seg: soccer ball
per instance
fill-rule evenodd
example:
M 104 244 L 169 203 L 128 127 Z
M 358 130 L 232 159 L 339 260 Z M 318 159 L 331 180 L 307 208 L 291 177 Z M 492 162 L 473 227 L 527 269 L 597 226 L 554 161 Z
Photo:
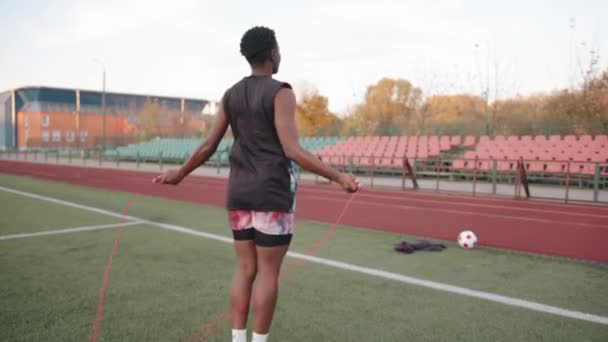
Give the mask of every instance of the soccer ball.
M 458 242 L 461 247 L 469 249 L 474 247 L 477 243 L 478 240 L 475 234 L 471 231 L 464 231 L 459 234 L 458 238 Z

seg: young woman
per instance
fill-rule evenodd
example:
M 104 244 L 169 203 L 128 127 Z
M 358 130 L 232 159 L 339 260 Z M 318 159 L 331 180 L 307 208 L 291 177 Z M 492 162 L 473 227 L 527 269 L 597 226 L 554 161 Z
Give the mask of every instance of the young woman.
M 179 169 L 168 171 L 154 180 L 158 183 L 177 185 L 192 171 L 206 162 L 213 154 L 229 126 L 234 136 L 234 142 L 229 158 L 230 166 L 227 206 L 229 219 L 234 238 L 234 247 L 238 260 L 231 287 L 231 313 L 234 342 L 246 342 L 246 325 L 251 299 L 253 308 L 253 342 L 266 341 L 270 328 L 277 300 L 280 267 L 289 246 L 294 228 L 294 211 L 296 184 L 292 160 L 303 168 L 338 183 L 345 191 L 354 192 L 358 190 L 358 181 L 351 175 L 341 173 L 326 165 L 299 145 L 295 119 L 296 98 L 290 84 L 274 80 L 271 75 L 278 73 L 281 57 L 274 31 L 264 27 L 255 27 L 245 32 L 240 44 L 240 51 L 251 66 L 251 75 L 242 79 L 225 92 L 216 120 L 208 138 L 200 145 L 188 161 Z

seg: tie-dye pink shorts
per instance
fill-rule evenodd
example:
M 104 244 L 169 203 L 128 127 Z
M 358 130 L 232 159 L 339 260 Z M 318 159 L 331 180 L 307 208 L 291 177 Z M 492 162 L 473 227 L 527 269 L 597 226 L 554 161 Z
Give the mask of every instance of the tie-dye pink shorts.
M 233 234 L 235 240 L 255 240 L 256 244 L 262 246 L 273 246 L 289 244 L 295 227 L 294 220 L 294 212 L 266 212 L 243 210 L 228 210 L 229 220 Z

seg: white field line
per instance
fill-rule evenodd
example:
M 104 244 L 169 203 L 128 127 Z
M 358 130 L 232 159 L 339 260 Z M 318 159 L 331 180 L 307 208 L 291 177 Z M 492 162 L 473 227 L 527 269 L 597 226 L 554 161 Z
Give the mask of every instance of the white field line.
M 419 286 L 444 292 L 466 296 L 543 313 L 606 325 L 608 325 L 608 317 L 591 314 L 552 306 L 517 298 L 500 295 L 496 294 L 438 282 L 430 281 L 404 275 L 356 265 L 329 259 L 306 255 L 299 253 L 290 252 L 286 253 L 290 257 L 345 270 L 356 272 L 379 278 L 387 279 L 411 285 Z M 28 197 L 90 211 L 115 217 L 123 217 L 120 214 L 102 209 L 83 205 L 54 198 L 21 191 L 0 186 L 0 190 Z M 227 243 L 232 243 L 232 239 L 227 237 L 195 230 L 175 225 L 155 222 L 130 216 L 123 216 L 129 219 L 139 221 L 138 223 L 147 224 L 182 233 L 206 238 Z
M 120 227 L 125 227 L 140 224 L 143 222 L 141 221 L 134 221 L 130 222 L 111 224 L 91 226 L 70 228 L 53 230 L 43 231 L 33 233 L 29 233 L 9 235 L 0 236 L 0 240 L 4 240 L 24 238 L 53 235 L 64 234 L 79 232 L 90 231 Z

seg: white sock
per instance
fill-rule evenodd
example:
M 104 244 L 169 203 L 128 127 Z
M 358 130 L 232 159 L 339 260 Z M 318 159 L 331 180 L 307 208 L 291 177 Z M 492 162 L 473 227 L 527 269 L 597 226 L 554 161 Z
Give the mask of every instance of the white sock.
M 266 342 L 268 337 L 268 334 L 264 334 L 264 335 L 253 332 L 252 338 L 252 342 Z
M 245 329 L 232 329 L 232 342 L 247 342 L 247 330 Z

